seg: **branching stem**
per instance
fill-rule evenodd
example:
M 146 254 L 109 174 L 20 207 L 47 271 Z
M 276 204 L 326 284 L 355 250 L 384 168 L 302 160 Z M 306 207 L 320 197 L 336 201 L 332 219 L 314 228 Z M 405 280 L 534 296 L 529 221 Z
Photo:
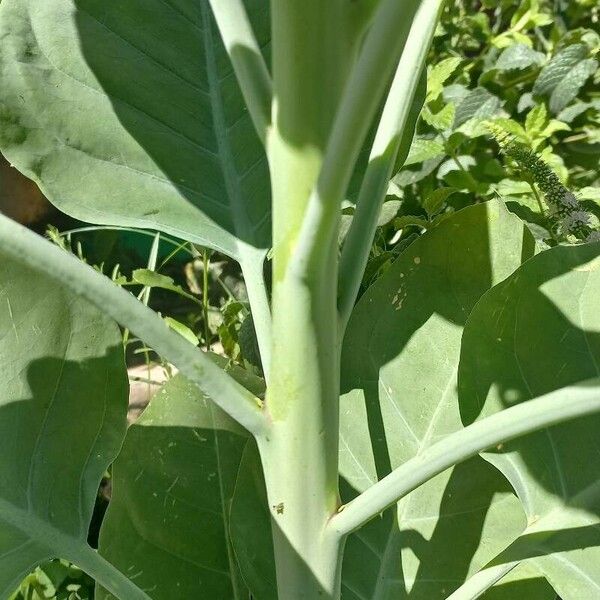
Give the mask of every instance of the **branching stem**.
M 408 461 L 368 489 L 346 506 L 331 519 L 330 526 L 343 536 L 355 530 L 418 487 L 443 471 L 483 451 L 520 436 L 578 417 L 589 415 L 600 411 L 600 397 L 599 380 L 595 379 L 576 386 L 561 389 L 538 398 L 504 410 L 452 434 L 423 451 L 420 455 Z

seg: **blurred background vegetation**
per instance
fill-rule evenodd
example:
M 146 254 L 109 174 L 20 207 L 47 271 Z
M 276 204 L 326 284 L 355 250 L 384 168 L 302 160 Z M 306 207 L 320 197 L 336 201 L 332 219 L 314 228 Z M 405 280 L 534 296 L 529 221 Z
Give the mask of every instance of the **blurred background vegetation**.
M 600 212 L 600 70 L 600 3 L 596 0 L 449 0 L 429 57 L 427 98 L 408 159 L 391 181 L 363 283 L 363 291 L 389 267 L 404 247 L 457 209 L 495 197 L 503 197 L 508 207 L 528 224 L 540 246 L 578 242 L 565 231 L 531 168 L 500 148 L 498 132 L 551 167 L 562 185 L 573 193 L 590 229 L 597 229 Z M 0 210 L 39 231 L 134 292 L 164 317 L 169 325 L 193 342 L 260 375 L 261 369 L 245 288 L 236 264 L 223 255 L 152 232 L 87 226 L 56 212 L 33 185 L 1 159 L 0 164 Z M 93 599 L 93 582 L 73 565 L 54 560 L 36 570 L 22 584 L 10 600 L 70 599 Z M 171 374 L 170 367 L 127 332 L 123 332 L 132 386 L 132 413 L 141 410 L 153 391 Z M 98 527 L 110 497 L 110 476 L 108 472 L 98 495 L 97 512 L 89 537 L 92 544 L 97 540 Z M 344 206 L 342 241 L 353 214 L 351 198 Z

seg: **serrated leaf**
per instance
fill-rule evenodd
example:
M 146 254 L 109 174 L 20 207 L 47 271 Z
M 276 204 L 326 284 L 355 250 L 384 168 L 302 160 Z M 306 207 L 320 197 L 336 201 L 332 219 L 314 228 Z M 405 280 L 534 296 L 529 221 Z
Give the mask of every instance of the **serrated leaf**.
M 598 69 L 598 62 L 594 59 L 590 58 L 582 61 L 575 65 L 555 87 L 550 97 L 550 110 L 556 114 L 565 108 L 570 102 L 576 98 L 580 90 L 586 82 Z
M 529 399 L 598 375 L 600 359 L 600 313 L 597 309 L 597 299 L 600 292 L 600 243 L 575 246 L 559 246 L 541 253 L 526 263 L 504 282 L 495 287 L 481 299 L 470 316 L 464 331 L 459 376 L 459 390 L 463 422 L 469 422 Z M 600 417 L 594 416 L 568 422 L 503 445 L 497 452 L 485 454 L 486 459 L 500 469 L 511 482 L 523 504 L 529 523 L 522 536 L 502 557 L 503 561 L 528 560 L 546 576 L 563 600 L 576 600 L 595 597 L 600 587 L 600 480 L 596 461 L 588 459 L 597 453 Z
M 422 114 L 423 120 L 439 131 L 444 131 L 450 128 L 454 121 L 456 109 L 455 105 L 452 102 L 444 106 L 441 110 L 436 113 L 434 113 L 429 109 L 424 110 Z
M 531 66 L 542 64 L 545 57 L 543 53 L 537 51 L 525 44 L 514 44 L 504 49 L 495 64 L 495 68 L 501 70 L 525 69 Z
M 39 184 L 46 196 L 64 212 L 86 222 L 157 229 L 221 251 L 238 259 L 257 259 L 270 244 L 269 181 L 265 153 L 255 133 L 206 0 L 181 0 L 176 4 L 154 0 L 131 0 L 119 3 L 96 0 L 4 0 L 0 6 L 0 35 L 3 49 L 0 58 L 0 148 L 16 167 Z M 254 4 L 250 14 L 263 45 L 268 41 L 268 13 L 261 4 Z
M 521 124 L 517 122 L 512 119 L 506 118 L 500 117 L 502 118 L 496 118 L 493 120 L 493 124 L 501 128 L 506 132 L 514 136 L 520 141 L 527 143 L 529 142 L 529 138 L 525 130 Z
M 474 118 L 481 119 L 485 119 L 494 115 L 501 105 L 500 99 L 492 94 L 484 88 L 478 87 L 471 91 L 457 106 L 454 123 L 454 128 L 457 128 Z
M 436 139 L 430 139 L 417 136 L 413 141 L 407 158 L 404 164 L 405 167 L 439 157 L 445 155 L 444 145 L 443 141 Z
M 525 129 L 528 135 L 534 135 L 542 131 L 548 119 L 547 110 L 545 104 L 541 103 L 535 106 L 527 115 L 525 123 Z
M 577 64 L 586 59 L 590 52 L 585 44 L 573 44 L 556 54 L 542 70 L 535 83 L 533 89 L 534 94 L 539 95 L 550 95 L 559 84 Z
M 87 543 L 88 531 L 101 478 L 119 450 L 125 433 L 127 406 L 127 382 L 121 337 L 118 326 L 84 301 L 73 296 L 50 279 L 13 263 L 3 255 L 0 261 L 0 362 L 2 369 L 0 392 L 0 581 L 0 597 L 8 598 L 22 579 L 38 565 L 50 558 L 60 557 L 75 561 L 92 552 Z
M 577 102 L 561 110 L 557 117 L 558 120 L 566 123 L 570 123 L 576 119 L 579 116 L 584 113 L 590 108 L 592 107 L 592 103 L 582 102 Z
M 431 102 L 439 97 L 443 89 L 443 85 L 455 72 L 462 59 L 458 57 L 451 57 L 441 61 L 430 69 L 427 80 L 427 93 L 426 102 Z

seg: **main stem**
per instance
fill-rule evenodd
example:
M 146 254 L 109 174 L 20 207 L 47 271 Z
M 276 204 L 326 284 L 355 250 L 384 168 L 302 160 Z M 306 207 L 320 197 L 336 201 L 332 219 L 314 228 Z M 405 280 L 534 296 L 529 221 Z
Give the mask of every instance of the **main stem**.
M 338 261 L 337 240 L 334 229 L 318 240 L 321 248 L 320 258 L 298 269 L 293 267 L 293 259 L 307 204 L 321 168 L 324 151 L 351 57 L 347 44 L 348 40 L 339 30 L 345 1 L 335 0 L 325 3 L 320 0 L 282 0 L 272 4 L 274 106 L 272 124 L 267 137 L 267 148 L 271 170 L 273 209 L 272 361 L 265 410 L 270 421 L 268 433 L 258 439 L 263 465 L 272 520 L 279 600 L 309 600 L 339 597 L 340 563 L 340 539 L 329 535 L 326 525 L 339 506 L 338 481 L 338 449 L 339 369 L 336 294 Z

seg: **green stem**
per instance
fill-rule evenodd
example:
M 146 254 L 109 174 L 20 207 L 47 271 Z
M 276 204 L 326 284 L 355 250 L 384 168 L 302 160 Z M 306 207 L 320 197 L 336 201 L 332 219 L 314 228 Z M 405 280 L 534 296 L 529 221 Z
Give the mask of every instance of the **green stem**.
M 260 400 L 226 374 L 201 351 L 188 342 L 179 334 L 170 330 L 163 320 L 153 311 L 144 305 L 128 292 L 116 285 L 110 280 L 62 249 L 0 214 L 0 255 L 8 256 L 18 263 L 55 279 L 77 296 L 83 297 L 123 326 L 129 329 L 165 359 L 173 364 L 201 390 L 234 419 L 255 435 L 263 433 L 267 425 Z
M 265 143 L 267 132 L 271 118 L 272 86 L 271 78 L 257 41 L 255 37 L 242 0 L 210 0 L 210 4 L 225 46 L 230 58 L 252 120 L 261 141 Z
M 534 196 L 536 200 L 542 216 L 546 216 L 546 211 L 538 191 L 537 190 L 534 183 L 530 181 L 529 184 Z
M 377 10 L 357 61 L 341 99 L 317 183 L 308 201 L 294 255 L 294 268 L 300 276 L 312 263 L 320 260 L 321 251 L 316 241 L 327 247 L 334 237 L 341 203 L 363 143 L 406 42 L 414 16 L 421 0 L 383 0 Z
M 160 232 L 153 233 L 153 240 L 147 263 L 147 269 L 153 272 L 156 268 L 156 264 L 158 255 L 158 251 L 160 243 Z M 151 286 L 144 286 L 137 298 L 146 306 L 148 306 L 151 293 Z M 124 346 L 128 345 L 130 333 L 129 329 L 125 328 L 123 332 L 123 342 Z M 148 353 L 146 350 L 145 355 L 146 364 L 149 365 L 149 358 Z
M 344 23 L 345 0 L 281 0 L 272 4 L 274 105 L 273 124 L 267 145 L 272 178 L 273 218 L 273 291 L 272 356 L 266 408 L 271 424 L 268 434 L 258 440 L 263 465 L 273 527 L 279 600 L 312 600 L 316 598 L 336 598 L 339 587 L 339 542 L 335 540 L 333 546 L 322 541 L 326 524 L 338 505 L 338 463 L 339 363 L 337 355 L 337 310 L 336 306 L 337 246 L 324 237 L 315 237 L 313 250 L 320 248 L 321 258 L 300 276 L 292 267 L 297 251 L 298 236 L 310 194 L 316 183 L 330 131 L 350 66 L 349 39 Z
M 264 252 L 260 251 L 256 253 L 247 253 L 243 256 L 249 256 L 253 259 L 246 258 L 241 264 L 247 291 L 255 331 L 258 343 L 262 366 L 266 382 L 269 382 L 271 364 L 272 320 L 268 291 L 265 283 L 263 271 L 264 265 Z
M 444 0 L 425 0 L 420 6 L 412 26 L 390 90 L 372 148 L 367 169 L 362 184 L 353 221 L 345 241 L 340 260 L 340 271 L 338 308 L 340 315 L 340 330 L 344 330 L 358 293 L 377 227 L 377 219 L 387 191 L 387 187 L 394 168 L 406 128 L 411 126 L 412 110 L 428 51 L 430 47 Z
M 473 575 L 463 584 L 449 596 L 445 600 L 475 600 L 488 590 L 517 566 L 520 562 L 518 561 L 487 567 Z
M 331 520 L 330 527 L 343 536 L 359 528 L 375 516 L 439 473 L 487 449 L 520 436 L 561 423 L 567 420 L 592 414 L 600 411 L 600 380 L 596 379 L 574 386 L 568 387 L 504 410 L 452 434 L 423 451 L 420 455 L 408 461 L 368 489 L 338 512 Z
M 161 236 L 160 232 L 156 232 L 149 255 L 147 266 L 148 270 L 152 271 L 156 271 L 158 256 L 160 245 Z M 142 303 L 148 307 L 152 291 L 151 286 L 145 286 L 142 291 L 141 298 Z M 144 349 L 144 358 L 149 379 L 151 375 L 151 365 L 150 352 L 146 349 Z
M 203 262 L 203 279 L 202 300 L 202 304 L 204 327 L 204 332 L 206 349 L 209 353 L 211 351 L 210 334 L 209 323 L 208 319 L 209 313 L 209 297 L 208 293 L 209 281 L 208 273 L 209 265 L 208 249 L 203 248 L 202 256 Z

